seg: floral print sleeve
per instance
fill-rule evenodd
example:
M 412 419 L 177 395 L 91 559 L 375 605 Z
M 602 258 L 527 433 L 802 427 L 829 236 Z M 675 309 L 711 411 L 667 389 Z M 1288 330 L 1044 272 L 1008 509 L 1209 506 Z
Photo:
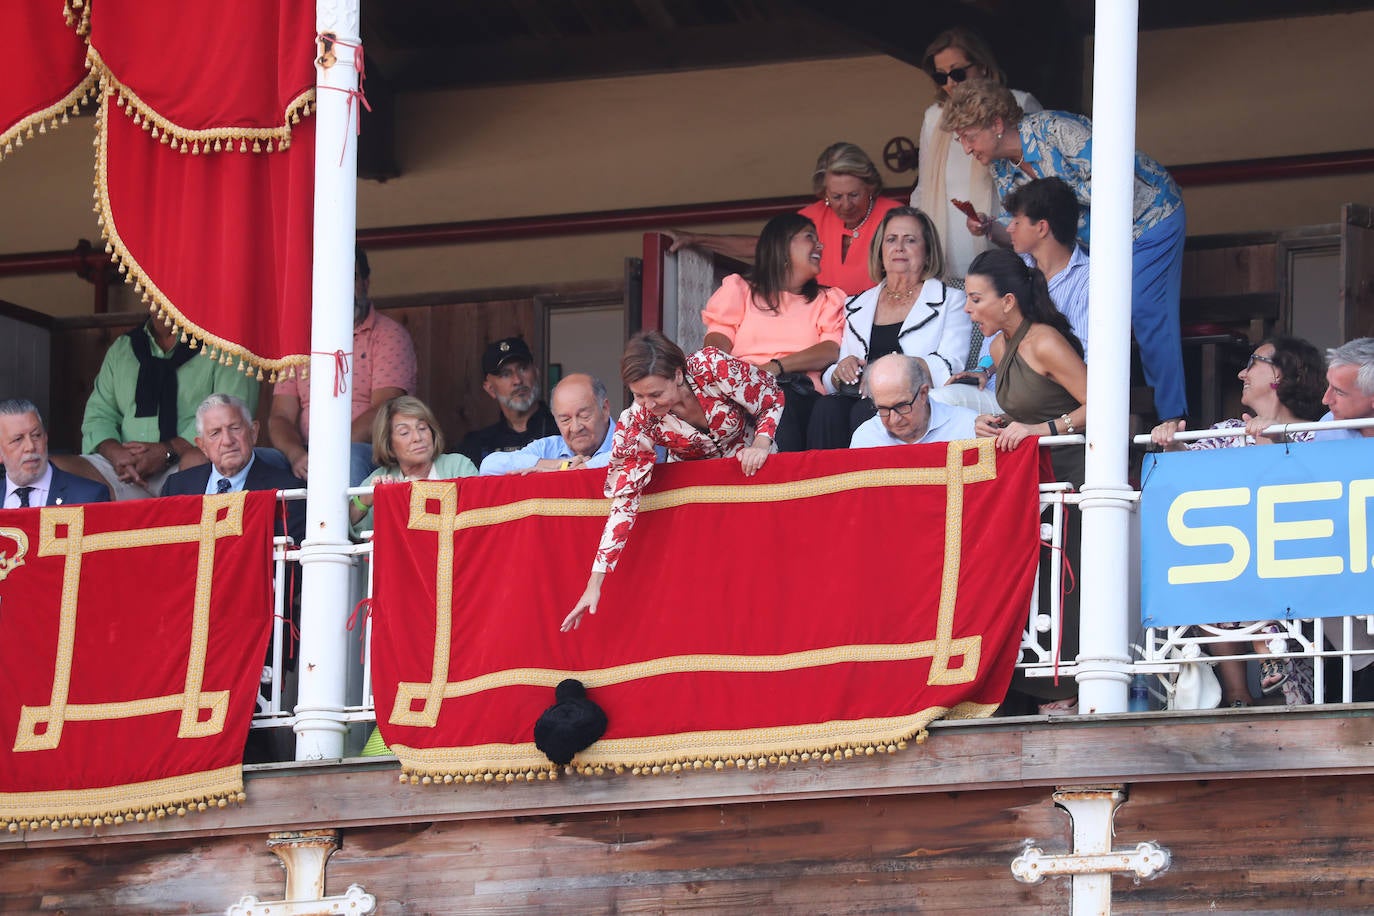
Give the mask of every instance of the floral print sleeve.
M 637 514 L 641 493 L 651 479 L 656 455 L 654 441 L 647 427 L 653 416 L 632 406 L 622 413 L 617 426 L 605 483 L 605 495 L 612 499 L 612 507 L 604 529 L 592 571 L 607 572 L 613 569 L 626 543 Z
M 1185 448 L 1189 450 L 1207 450 L 1232 447 L 1240 447 L 1257 444 L 1255 438 L 1247 434 L 1246 436 L 1207 437 L 1185 443 Z M 1242 428 L 1246 425 L 1242 420 L 1232 418 L 1213 424 L 1212 429 L 1231 429 Z M 1310 431 L 1289 433 L 1288 437 L 1291 442 L 1303 442 L 1312 441 L 1314 433 Z
M 713 383 L 720 396 L 731 401 L 752 417 L 755 434 L 767 436 L 771 441 L 775 441 L 777 428 L 783 411 L 784 396 L 773 375 L 765 370 L 734 358 L 714 347 L 706 347 L 689 357 L 688 364 L 695 377 L 698 368 L 693 361 L 700 360 L 709 384 Z M 742 442 L 740 447 L 748 446 L 749 442 Z
M 658 418 L 634 405 L 623 412 L 618 422 L 604 489 L 612 504 L 592 569 L 596 572 L 609 572 L 615 567 L 636 519 L 641 494 L 652 478 L 657 445 L 665 446 L 669 461 L 729 457 L 751 444 L 755 435 L 764 435 L 774 441 L 785 398 L 771 374 L 716 349 L 708 347 L 687 357 L 688 380 L 706 416 L 706 430 L 699 429 L 671 414 Z

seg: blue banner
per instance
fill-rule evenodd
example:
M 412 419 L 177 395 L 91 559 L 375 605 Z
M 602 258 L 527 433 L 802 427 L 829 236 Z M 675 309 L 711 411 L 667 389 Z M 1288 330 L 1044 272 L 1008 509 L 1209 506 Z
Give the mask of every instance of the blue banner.
M 1260 446 L 1146 455 L 1142 473 L 1141 520 L 1142 583 L 1141 622 L 1150 627 L 1257 620 L 1339 616 L 1374 612 L 1368 513 L 1374 498 L 1374 441 L 1356 440 Z

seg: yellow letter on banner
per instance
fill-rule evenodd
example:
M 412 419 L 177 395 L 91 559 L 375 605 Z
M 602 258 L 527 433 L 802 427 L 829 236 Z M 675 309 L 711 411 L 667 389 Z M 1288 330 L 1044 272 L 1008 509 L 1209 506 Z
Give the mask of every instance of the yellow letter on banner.
M 1328 518 L 1286 522 L 1276 521 L 1274 515 L 1275 506 L 1281 503 L 1318 501 L 1340 499 L 1343 487 L 1339 480 L 1309 483 L 1266 486 L 1257 489 L 1257 573 L 1260 578 L 1289 578 L 1341 574 L 1345 566 L 1340 556 L 1305 557 L 1290 559 L 1276 559 L 1275 546 L 1278 541 L 1323 538 L 1330 538 L 1334 533 L 1334 521 Z
M 1374 496 L 1374 479 L 1361 479 L 1351 481 L 1349 487 L 1349 520 L 1350 572 L 1355 573 L 1363 573 L 1368 571 L 1370 560 L 1368 533 L 1368 520 L 1367 505 L 1370 498 Z
M 1235 507 L 1249 505 L 1251 491 L 1246 487 L 1202 490 L 1184 493 L 1177 497 L 1171 505 L 1167 516 L 1168 530 L 1176 542 L 1184 547 L 1219 546 L 1231 546 L 1232 558 L 1224 562 L 1175 566 L 1169 567 L 1168 578 L 1169 584 L 1192 584 L 1228 581 L 1239 577 L 1250 561 L 1250 547 L 1244 531 L 1228 525 L 1189 527 L 1184 520 L 1184 514 L 1194 509 Z

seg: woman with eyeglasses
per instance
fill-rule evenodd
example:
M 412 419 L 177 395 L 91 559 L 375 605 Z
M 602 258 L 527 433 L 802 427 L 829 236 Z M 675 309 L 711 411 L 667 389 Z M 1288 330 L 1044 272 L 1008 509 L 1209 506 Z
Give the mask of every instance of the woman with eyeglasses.
M 972 323 L 963 309 L 965 294 L 943 282 L 945 260 L 938 233 L 929 215 L 913 207 L 898 207 L 888 212 L 880 223 L 869 254 L 869 271 L 878 285 L 845 304 L 845 325 L 838 360 L 821 375 L 827 393 L 814 407 L 808 429 L 809 448 L 846 448 L 855 430 L 875 414 L 872 402 L 859 397 L 859 382 L 866 366 L 884 355 L 895 352 L 924 358 L 930 370 L 933 392 L 937 392 L 953 374 L 963 369 L 971 346 Z
M 940 33 L 926 48 L 921 67 L 936 84 L 935 100 L 925 112 L 919 139 L 918 179 L 909 204 L 931 215 L 938 236 L 944 241 L 948 276 L 962 278 L 973 258 L 987 248 L 987 240 L 963 231 L 964 216 L 951 202 L 952 198 L 968 202 L 979 212 L 992 212 L 1000 199 L 986 165 L 968 154 L 950 131 L 941 127 L 941 114 L 951 88 L 971 79 L 987 79 L 1005 87 L 1006 78 L 985 41 L 975 33 L 963 28 L 953 28 Z M 1010 90 L 1024 112 L 1040 111 L 1042 106 L 1029 92 Z
M 1092 179 L 1092 124 L 1085 116 L 1063 111 L 1024 112 L 1010 91 L 990 80 L 970 79 L 952 89 L 940 120 L 943 128 L 956 136 L 965 151 L 987 166 L 1002 198 L 1038 178 L 1059 177 L 1071 187 L 1080 205 L 1077 242 L 1086 249 L 1090 243 Z M 1132 279 L 1132 325 L 1147 383 L 1153 387 L 1157 416 L 1164 420 L 1187 416 L 1179 319 L 1185 216 L 1181 192 L 1166 168 L 1137 150 L 1135 154 Z M 1013 247 L 1007 228 L 1000 220 L 1010 221 L 1011 215 L 999 206 L 966 218 L 966 230 L 975 236 L 986 236 L 1001 249 Z
M 825 149 L 818 158 L 812 178 L 814 192 L 819 199 L 798 212 L 812 221 L 823 246 L 818 281 L 823 286 L 836 287 L 852 297 L 874 285 L 869 273 L 868 253 L 879 221 L 897 202 L 881 196 L 882 178 L 870 157 L 853 143 L 838 142 Z M 675 252 L 684 247 L 696 247 L 740 260 L 747 260 L 753 256 L 758 237 L 743 235 L 721 235 L 664 230 L 673 241 L 669 251 Z
M 1080 433 L 1086 422 L 1087 375 L 1082 346 L 1065 317 L 1052 302 L 1044 274 L 1007 249 L 993 249 L 976 256 L 965 279 L 966 310 L 986 338 L 992 339 L 991 354 L 996 364 L 998 402 L 1004 413 L 978 415 L 974 429 L 979 437 L 995 437 L 998 450 L 1012 450 L 1028 438 Z M 1048 679 L 1015 676 L 1012 683 L 1019 693 L 1036 698 L 1040 714 L 1063 715 L 1077 712 L 1076 684 L 1066 678 L 1056 685 Z M 1081 488 L 1084 481 L 1084 446 L 1062 445 L 1050 448 L 1050 459 L 1056 479 Z M 1078 590 L 1064 595 L 1060 657 L 1070 661 L 1078 656 Z M 1071 568 L 1078 569 L 1079 532 L 1070 530 L 1066 521 L 1063 552 Z M 1046 554 L 1042 558 L 1042 572 L 1062 558 Z M 1041 600 L 1046 603 L 1055 598 L 1042 591 Z
M 1241 403 L 1248 410 L 1238 419 L 1228 419 L 1213 425 L 1213 429 L 1246 429 L 1245 436 L 1209 437 L 1181 443 L 1174 435 L 1187 427 L 1183 420 L 1171 420 L 1158 424 L 1151 432 L 1152 444 L 1164 450 L 1200 450 L 1314 440 L 1315 434 L 1310 431 L 1266 435 L 1262 432 L 1271 426 L 1320 420 L 1326 409 L 1322 402 L 1326 387 L 1326 364 L 1319 350 L 1305 339 L 1277 335 L 1259 344 L 1238 374 L 1242 384 Z M 1270 657 L 1260 660 L 1260 686 L 1264 695 L 1283 690 L 1287 706 L 1312 702 L 1311 664 L 1297 660 Z M 1249 706 L 1253 700 L 1247 680 L 1245 662 L 1230 659 L 1217 664 L 1224 706 Z M 1254 652 L 1265 654 L 1286 651 L 1286 645 L 1275 646 L 1273 637 L 1253 641 Z M 1268 632 L 1278 632 L 1273 625 Z

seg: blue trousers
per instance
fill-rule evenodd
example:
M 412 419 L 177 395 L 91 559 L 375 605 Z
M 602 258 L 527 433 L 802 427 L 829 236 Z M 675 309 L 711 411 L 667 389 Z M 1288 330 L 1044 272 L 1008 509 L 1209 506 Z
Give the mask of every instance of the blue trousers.
M 1182 204 L 1173 214 L 1143 234 L 1133 243 L 1132 327 L 1139 349 L 1146 382 L 1153 388 L 1155 407 L 1160 420 L 1185 416 L 1188 412 L 1182 359 L 1179 309 L 1186 219 Z

